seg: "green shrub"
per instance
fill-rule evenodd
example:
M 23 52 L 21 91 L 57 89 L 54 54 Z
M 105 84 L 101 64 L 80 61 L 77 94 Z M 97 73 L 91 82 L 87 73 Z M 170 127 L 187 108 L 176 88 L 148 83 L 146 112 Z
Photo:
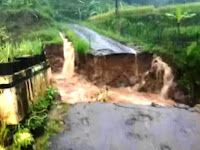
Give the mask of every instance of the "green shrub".
M 40 137 L 36 139 L 36 141 L 35 146 L 37 150 L 43 150 L 48 149 L 49 143 L 50 145 L 49 138 L 57 133 L 64 131 L 63 127 L 64 127 L 63 121 L 63 117 L 66 116 L 67 110 L 69 105 L 61 102 L 56 102 L 58 103 L 54 103 L 50 113 L 49 113 L 45 127 L 45 131 L 43 135 Z
M 47 88 L 46 95 L 42 98 L 37 101 L 39 102 L 37 102 L 31 107 L 30 108 L 29 113 L 29 117 L 26 121 L 24 126 L 31 130 L 35 130 L 39 128 L 44 126 L 46 121 L 48 111 L 53 102 L 54 95 L 57 93 L 57 90 L 53 88 L 49 88 L 48 90 Z
M 200 86 L 200 75 L 199 77 L 200 71 L 200 67 L 199 69 L 200 63 L 200 47 L 196 42 L 194 43 L 193 43 L 189 46 L 188 47 L 186 51 L 182 57 L 179 57 L 179 59 L 183 59 L 184 60 L 179 60 L 181 61 L 181 65 L 180 67 L 183 75 L 182 76 L 180 81 L 187 89 L 192 99 L 196 100 L 195 101 L 194 103 L 200 102 L 200 96 L 199 92 Z M 178 59 L 176 60 L 179 61 Z
M 13 137 L 14 143 L 14 147 L 12 148 L 16 147 L 15 148 L 20 150 L 22 147 L 26 147 L 25 148 L 30 145 L 33 144 L 34 140 L 33 136 L 30 132 L 29 129 L 25 128 L 23 129 L 19 129 L 15 134 Z

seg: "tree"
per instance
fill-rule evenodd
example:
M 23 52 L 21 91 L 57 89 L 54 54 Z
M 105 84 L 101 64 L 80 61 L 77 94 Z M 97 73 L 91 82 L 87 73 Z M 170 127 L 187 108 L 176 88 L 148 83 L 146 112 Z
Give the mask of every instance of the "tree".
M 118 0 L 115 0 L 115 12 L 117 16 L 118 14 Z
M 193 13 L 189 13 L 189 11 L 187 11 L 183 13 L 182 14 L 182 10 L 181 7 L 177 7 L 176 14 L 176 15 L 169 13 L 164 14 L 170 18 L 175 19 L 176 19 L 177 25 L 178 34 L 180 34 L 180 28 L 182 20 L 191 18 L 197 15 Z

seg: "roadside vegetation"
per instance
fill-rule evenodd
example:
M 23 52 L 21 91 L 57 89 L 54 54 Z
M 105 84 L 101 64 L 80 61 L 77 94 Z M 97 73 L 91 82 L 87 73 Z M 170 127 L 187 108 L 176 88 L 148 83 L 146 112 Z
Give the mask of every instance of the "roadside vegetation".
M 105 14 L 99 15 L 89 18 L 89 22 L 83 23 L 86 25 L 100 33 L 117 40 L 130 45 L 141 45 L 141 50 L 151 52 L 161 56 L 170 64 L 172 65 L 175 71 L 176 77 L 179 81 L 179 85 L 185 92 L 189 94 L 189 98 L 193 100 L 193 104 L 194 103 L 200 102 L 200 95 L 198 91 L 200 90 L 200 77 L 199 79 L 200 70 L 198 66 L 200 65 L 200 57 L 199 53 L 200 47 L 199 41 L 200 27 L 199 28 L 200 22 L 200 11 L 199 9 L 200 3 L 193 3 L 189 4 L 185 4 L 166 6 L 159 7 L 149 6 L 133 8 L 126 8 L 119 11 L 119 15 L 117 17 L 114 12 L 109 12 Z
M 19 43 L 15 43 L 7 42 L 1 45 L 0 48 L 0 63 L 6 63 L 15 59 L 13 58 L 24 56 L 32 56 L 41 54 L 42 50 L 42 44 L 41 40 L 37 39 L 39 40 L 32 41 L 28 40 L 23 40 L 23 41 Z
M 72 30 L 67 30 L 66 33 L 67 39 L 68 39 L 72 42 L 75 49 L 77 53 L 84 53 L 88 52 L 89 48 L 89 43 L 83 39 L 79 38 Z

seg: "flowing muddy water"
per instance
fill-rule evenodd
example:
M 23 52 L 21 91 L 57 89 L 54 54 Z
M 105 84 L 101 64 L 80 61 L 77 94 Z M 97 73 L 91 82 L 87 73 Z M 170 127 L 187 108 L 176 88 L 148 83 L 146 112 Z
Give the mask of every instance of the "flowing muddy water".
M 152 64 L 151 63 L 153 59 L 152 55 L 144 54 L 140 54 L 136 58 L 134 54 L 118 54 L 102 56 L 95 56 L 89 54 L 83 58 L 87 60 L 79 59 L 78 65 L 77 65 L 75 70 L 75 58 L 74 49 L 72 43 L 70 42 L 62 36 L 63 38 L 64 44 L 63 48 L 58 48 L 54 49 L 50 46 L 46 48 L 47 56 L 49 59 L 52 66 L 58 66 L 56 67 L 52 67 L 53 74 L 51 79 L 54 86 L 56 86 L 61 94 L 62 100 L 68 103 L 73 104 L 80 102 L 87 102 L 102 101 L 112 103 L 125 103 L 140 104 L 149 105 L 155 103 L 164 106 L 171 106 L 176 104 L 175 102 L 169 99 L 167 101 L 162 95 L 158 95 L 161 91 L 162 86 L 158 85 L 156 88 L 154 82 L 152 83 L 152 87 L 148 85 L 147 92 L 144 89 L 144 92 L 138 92 L 135 87 L 139 84 L 140 89 L 144 88 L 140 81 L 145 82 L 142 79 L 144 74 L 151 69 Z M 151 91 L 148 91 L 149 87 L 151 87 Z M 59 64 L 61 69 L 58 69 Z M 64 52 L 58 52 L 59 50 Z M 54 60 L 60 60 L 57 62 Z M 161 70 L 162 72 L 166 70 Z

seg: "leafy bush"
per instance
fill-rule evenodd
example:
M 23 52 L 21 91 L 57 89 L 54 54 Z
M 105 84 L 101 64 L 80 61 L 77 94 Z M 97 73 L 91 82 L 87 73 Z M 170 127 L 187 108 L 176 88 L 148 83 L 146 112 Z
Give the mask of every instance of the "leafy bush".
M 25 147 L 25 148 L 33 143 L 34 141 L 33 135 L 30 133 L 29 129 L 25 128 L 26 129 L 19 129 L 15 134 L 13 138 L 14 140 L 14 147 L 20 150 L 22 148 L 20 147 Z
M 39 128 L 44 126 L 46 121 L 48 111 L 53 102 L 52 99 L 53 101 L 54 96 L 57 92 L 57 90 L 53 88 L 48 88 L 50 89 L 47 89 L 46 95 L 42 98 L 37 101 L 39 102 L 37 102 L 30 108 L 29 113 L 29 118 L 27 119 L 25 123 L 25 127 L 26 127 L 31 130 L 35 130 Z
M 192 43 L 187 49 L 182 57 L 177 58 L 177 61 L 181 61 L 180 69 L 182 74 L 180 82 L 182 85 L 186 87 L 190 95 L 191 99 L 195 100 L 194 103 L 199 103 L 200 101 L 200 96 L 199 92 L 200 86 L 200 76 L 199 78 L 200 71 L 200 67 L 199 69 L 200 63 L 200 46 L 195 42 L 196 43 Z M 179 60 L 180 59 L 182 60 Z

